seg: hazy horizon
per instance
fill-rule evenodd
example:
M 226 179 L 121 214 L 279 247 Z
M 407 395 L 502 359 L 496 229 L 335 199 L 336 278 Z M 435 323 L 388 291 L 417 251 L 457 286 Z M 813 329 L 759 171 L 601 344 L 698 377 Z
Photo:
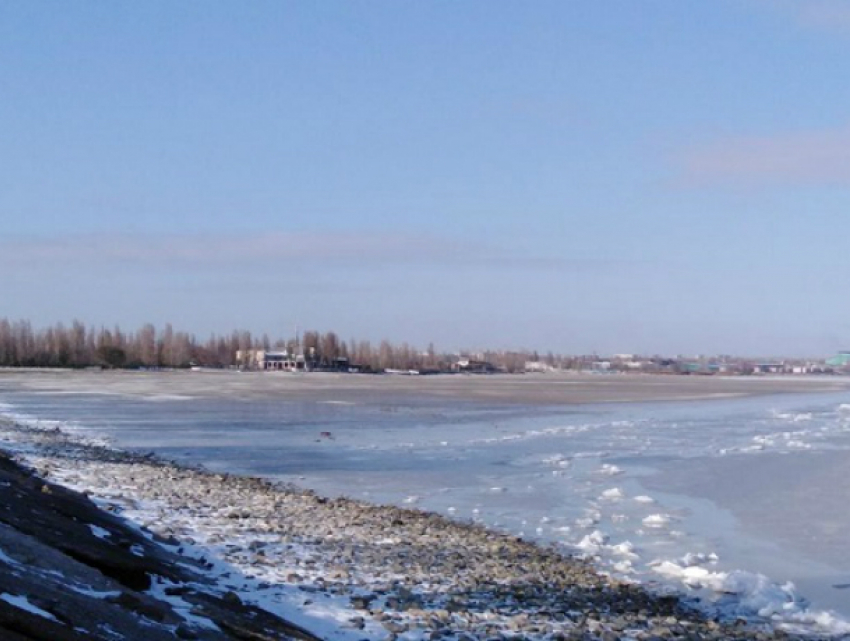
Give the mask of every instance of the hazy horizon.
M 150 322 L 204 335 L 240 329 L 285 336 L 299 326 L 351 337 L 462 349 L 524 349 L 572 354 L 724 354 L 826 357 L 850 345 L 850 315 L 838 284 L 850 271 L 848 197 L 850 190 L 850 6 L 837 0 L 731 0 L 682 2 L 463 2 L 398 3 L 381 1 L 316 4 L 302 1 L 47 5 L 16 1 L 0 5 L 0 216 L 0 316 L 30 319 L 36 327 L 71 321 L 133 329 Z

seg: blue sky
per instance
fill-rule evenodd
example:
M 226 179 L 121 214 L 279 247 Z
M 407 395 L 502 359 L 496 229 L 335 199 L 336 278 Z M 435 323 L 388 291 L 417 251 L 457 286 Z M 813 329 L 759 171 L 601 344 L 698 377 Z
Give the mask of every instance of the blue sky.
M 46 324 L 76 318 L 94 325 L 166 323 L 204 335 L 238 328 L 289 336 L 296 326 L 336 331 L 344 338 L 404 341 L 446 349 L 493 347 L 573 352 L 713 353 L 823 355 L 850 346 L 850 300 L 844 290 L 850 271 L 850 2 L 826 0 L 407 2 L 371 0 L 360 2 L 3 2 L 0 18 L 0 315 Z

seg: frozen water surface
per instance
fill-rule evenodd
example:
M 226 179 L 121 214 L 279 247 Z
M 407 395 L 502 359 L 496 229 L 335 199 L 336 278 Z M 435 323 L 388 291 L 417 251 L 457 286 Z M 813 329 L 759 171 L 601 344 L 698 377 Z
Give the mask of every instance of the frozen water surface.
M 333 394 L 249 397 L 171 394 L 97 394 L 39 389 L 0 380 L 1 414 L 109 439 L 118 446 L 153 451 L 165 457 L 228 472 L 262 475 L 314 488 L 319 492 L 442 512 L 598 558 L 601 567 L 614 574 L 657 585 L 692 591 L 724 613 L 759 614 L 809 629 L 850 633 L 850 556 L 846 540 L 850 516 L 844 505 L 850 489 L 850 393 L 791 394 L 678 402 L 568 406 L 503 404 L 409 395 L 335 398 Z

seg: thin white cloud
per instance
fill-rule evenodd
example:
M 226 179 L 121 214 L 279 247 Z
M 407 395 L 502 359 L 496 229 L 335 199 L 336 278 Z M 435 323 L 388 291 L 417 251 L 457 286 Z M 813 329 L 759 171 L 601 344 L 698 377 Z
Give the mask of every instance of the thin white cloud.
M 728 137 L 688 149 L 679 155 L 677 162 L 681 178 L 686 184 L 700 186 L 723 184 L 740 187 L 791 186 L 850 186 L 850 125 L 836 128 L 785 133 L 769 136 L 750 136 Z
M 826 30 L 837 31 L 850 34 L 850 3 L 845 0 L 806 0 L 798 3 L 797 14 L 802 25 Z
M 751 0 L 751 4 L 762 10 L 783 15 L 804 29 L 844 35 L 850 35 L 850 3 L 846 0 Z
M 283 266 L 301 263 L 379 268 L 390 266 L 431 265 L 492 269 L 525 269 L 551 271 L 603 271 L 622 268 L 627 261 L 602 257 L 586 258 L 567 258 L 445 237 L 419 234 L 331 233 L 210 234 L 205 233 L 173 235 L 137 234 L 86 234 L 7 238 L 0 239 L 0 266 L 23 269 L 35 267 L 60 268 L 83 266 L 106 269 L 134 266 L 171 269 L 211 269 L 263 265 Z
M 446 251 L 441 244 L 422 236 L 383 234 L 307 233 L 293 234 L 272 233 L 262 234 L 107 234 L 103 233 L 6 239 L 0 240 L 0 262 L 74 263 L 104 263 L 185 264 L 205 266 L 273 261 L 282 262 L 304 260 L 361 260 L 367 262 L 395 261 L 422 254 L 434 259 Z

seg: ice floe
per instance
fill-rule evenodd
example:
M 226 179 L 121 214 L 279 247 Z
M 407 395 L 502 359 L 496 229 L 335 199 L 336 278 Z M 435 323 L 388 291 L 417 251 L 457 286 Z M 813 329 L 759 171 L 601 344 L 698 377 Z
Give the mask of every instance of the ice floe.
M 622 469 L 616 465 L 612 464 L 602 464 L 599 470 L 599 473 L 608 476 L 615 476 L 619 475 L 623 473 Z
M 574 546 L 586 554 L 595 554 L 601 551 L 605 546 L 609 540 L 609 536 L 598 530 L 596 530 L 591 533 L 586 535 Z
M 603 500 L 614 501 L 619 500 L 625 497 L 623 491 L 619 488 L 611 488 L 602 492 L 599 498 Z
M 672 519 L 671 515 L 662 513 L 654 513 L 642 519 L 643 525 L 650 528 L 665 528 L 670 524 Z

